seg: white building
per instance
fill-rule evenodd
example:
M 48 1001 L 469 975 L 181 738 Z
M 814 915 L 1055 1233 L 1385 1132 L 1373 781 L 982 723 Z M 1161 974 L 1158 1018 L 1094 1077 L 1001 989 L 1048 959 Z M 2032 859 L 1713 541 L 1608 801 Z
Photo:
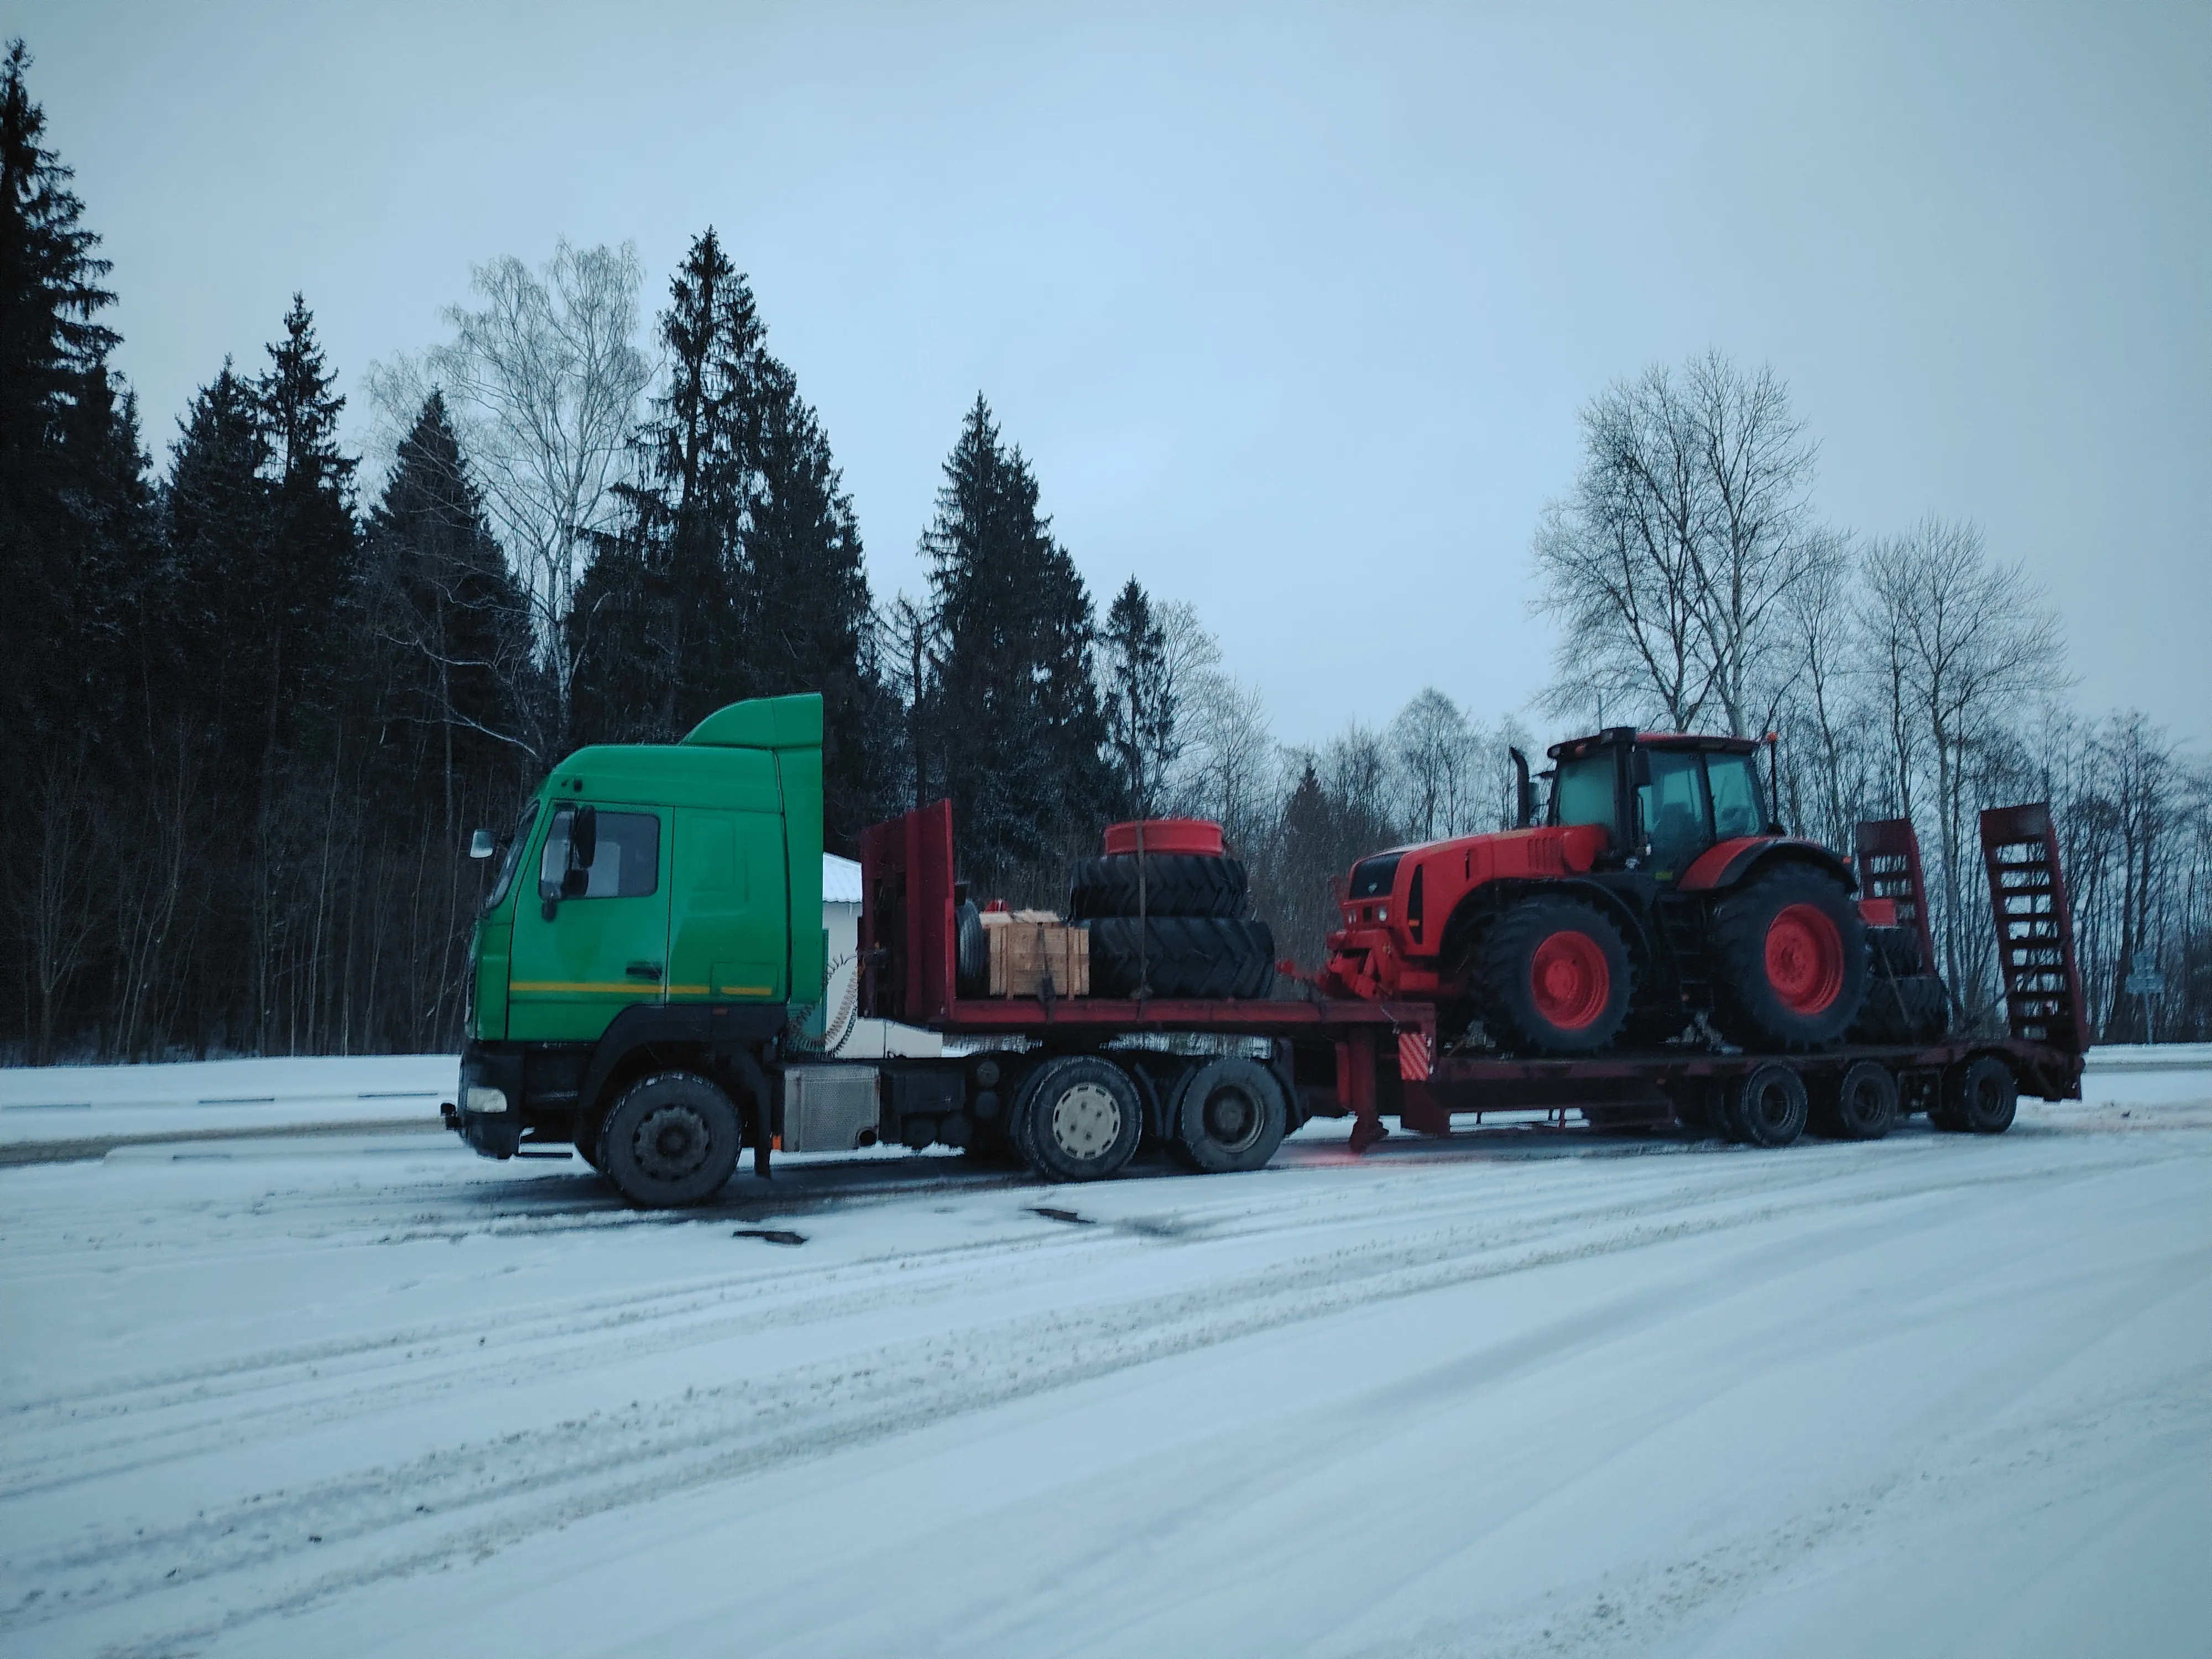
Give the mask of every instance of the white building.
M 858 926 L 862 905 L 861 866 L 858 862 L 825 852 L 823 860 L 823 920 L 829 975 L 823 1019 L 834 1021 L 842 1011 L 857 973 Z M 932 1056 L 942 1054 L 942 1040 L 937 1034 L 878 1019 L 855 1019 L 850 1036 L 835 1051 L 841 1059 L 858 1059 L 891 1056 Z

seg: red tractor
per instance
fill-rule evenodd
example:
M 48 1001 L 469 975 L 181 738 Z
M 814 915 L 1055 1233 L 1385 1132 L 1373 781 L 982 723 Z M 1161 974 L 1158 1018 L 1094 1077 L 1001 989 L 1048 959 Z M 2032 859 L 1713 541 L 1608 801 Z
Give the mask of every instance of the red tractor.
M 1616 1042 L 1652 1045 L 1680 1034 L 1701 1014 L 1724 1039 L 1751 1050 L 1807 1051 L 1842 1042 L 1867 995 L 1869 945 L 1850 864 L 1820 844 L 1787 836 L 1764 801 L 1753 739 L 1657 734 L 1617 727 L 1553 747 L 1550 811 L 1540 825 L 1526 759 L 1516 750 L 1521 828 L 1383 852 L 1353 866 L 1322 978 L 1324 988 L 1370 999 L 1430 1000 L 1444 1006 L 1439 1036 L 1475 1025 L 1502 1049 L 1528 1055 L 1583 1055 Z

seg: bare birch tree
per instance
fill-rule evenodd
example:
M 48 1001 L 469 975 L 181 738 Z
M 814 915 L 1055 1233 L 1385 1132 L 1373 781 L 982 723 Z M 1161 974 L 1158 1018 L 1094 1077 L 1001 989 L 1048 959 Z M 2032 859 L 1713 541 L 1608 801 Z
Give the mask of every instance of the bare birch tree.
M 548 261 L 535 272 L 511 255 L 472 269 L 472 287 L 482 307 L 451 306 L 443 314 L 455 337 L 419 357 L 371 367 L 370 392 L 393 419 L 410 421 L 430 389 L 442 389 L 476 477 L 528 599 L 539 660 L 548 672 L 561 727 L 567 727 L 574 664 L 565 624 L 596 533 L 612 528 L 616 486 L 626 475 L 639 400 L 651 379 L 652 366 L 637 345 L 642 270 L 633 245 L 577 249 L 562 239 Z
M 1967 924 L 1964 910 L 1968 815 L 1974 753 L 2005 723 L 2016 701 L 2061 684 L 2063 646 L 2055 620 L 2021 567 L 1992 564 L 1977 526 L 1929 516 L 1905 535 L 1878 544 L 1870 553 L 1874 644 L 1891 662 L 1900 749 L 1908 720 L 1932 769 L 1938 825 L 1942 951 L 1947 977 L 1964 995 Z M 1899 759 L 1899 793 L 1909 787 L 1911 769 Z
M 1815 452 L 1790 410 L 1786 386 L 1765 368 L 1747 374 L 1711 351 L 1677 374 L 1661 365 L 1601 393 L 1581 413 L 1585 460 L 1571 496 L 1547 509 L 1534 540 L 1540 611 L 1562 624 L 1556 679 L 1541 701 L 1549 712 L 1648 715 L 1679 731 L 1717 722 L 1740 736 L 1759 732 L 1784 693 L 1791 632 L 1783 606 L 1815 551 L 1806 507 Z

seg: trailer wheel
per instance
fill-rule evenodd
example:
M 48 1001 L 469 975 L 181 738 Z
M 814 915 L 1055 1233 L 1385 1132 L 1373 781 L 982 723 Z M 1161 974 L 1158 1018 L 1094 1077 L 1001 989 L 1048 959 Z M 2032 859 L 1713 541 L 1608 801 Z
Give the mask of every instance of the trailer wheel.
M 1613 923 L 1591 906 L 1564 898 L 1532 896 L 1511 906 L 1488 931 L 1478 947 L 1476 963 L 1486 1024 L 1514 1050 L 1528 1054 L 1585 1054 L 1605 1047 L 1620 1033 L 1627 1018 L 1632 990 L 1632 969 L 1626 945 Z
M 1994 1135 L 2006 1132 L 2015 1120 L 2018 1083 L 2008 1064 L 1996 1054 L 1983 1054 L 1945 1078 L 1948 1111 L 1942 1127 L 1960 1132 Z
M 1188 1073 L 1176 1089 L 1170 1113 L 1176 1155 L 1200 1173 L 1238 1172 L 1260 1169 L 1272 1158 L 1286 1130 L 1288 1109 L 1277 1079 L 1265 1067 L 1244 1058 L 1224 1057 Z
M 1136 1085 L 1116 1064 L 1093 1055 L 1068 1055 L 1048 1061 L 1033 1073 L 1019 1096 L 1010 1127 L 1015 1146 L 1032 1170 L 1054 1181 L 1099 1180 L 1117 1173 L 1133 1156 L 1142 1133 L 1142 1106 Z
M 1795 1143 L 1805 1130 L 1808 1112 L 1808 1097 L 1803 1080 L 1793 1067 L 1778 1062 L 1760 1066 L 1742 1079 L 1731 1095 L 1729 1114 L 1735 1138 L 1762 1147 L 1778 1148 Z
M 1838 1078 L 1823 1084 L 1813 1127 L 1826 1138 L 1853 1140 L 1875 1140 L 1887 1136 L 1898 1117 L 1899 1093 L 1896 1079 L 1887 1068 L 1874 1060 L 1861 1060 L 1848 1067 Z
M 721 1189 L 734 1171 L 743 1137 L 742 1118 L 729 1097 L 712 1082 L 694 1073 L 676 1072 L 652 1075 L 630 1086 L 619 1098 L 601 1127 L 596 1163 L 626 1200 L 642 1207 L 679 1207 L 703 1203 Z
M 1723 898 L 1714 910 L 1711 933 L 1716 960 L 1714 1023 L 1725 1036 L 1746 1048 L 1800 1051 L 1831 1047 L 1843 1037 L 1865 1000 L 1869 958 L 1863 921 L 1839 882 L 1807 868 L 1784 866 L 1759 876 Z

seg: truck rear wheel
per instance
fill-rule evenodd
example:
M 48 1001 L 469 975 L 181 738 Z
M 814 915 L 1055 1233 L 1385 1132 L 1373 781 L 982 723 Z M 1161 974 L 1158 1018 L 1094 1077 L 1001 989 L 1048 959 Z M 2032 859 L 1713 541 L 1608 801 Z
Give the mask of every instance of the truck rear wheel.
M 1871 1141 L 1887 1136 L 1897 1119 L 1899 1097 L 1896 1079 L 1887 1068 L 1875 1061 L 1861 1060 L 1848 1067 L 1839 1077 L 1823 1085 L 1813 1122 L 1815 1131 L 1826 1138 Z
M 1286 1132 L 1287 1105 L 1276 1077 L 1265 1067 L 1248 1059 L 1224 1056 L 1195 1069 L 1184 1076 L 1173 1097 L 1169 1117 L 1176 1151 L 1182 1160 L 1200 1173 L 1237 1172 L 1260 1169 L 1271 1159 Z
M 2018 1083 L 2009 1066 L 1996 1055 L 1984 1054 L 1945 1077 L 1945 1091 L 1948 1110 L 1941 1126 L 1955 1131 L 1986 1134 L 2002 1133 L 2011 1127 L 2016 1114 Z
M 1115 1063 L 1094 1055 L 1069 1055 L 1047 1061 L 1032 1074 L 1017 1100 L 1009 1136 L 1029 1167 L 1056 1182 L 1103 1179 L 1118 1172 L 1133 1156 L 1142 1133 L 1142 1106 L 1135 1083 Z
M 1803 1080 L 1793 1067 L 1774 1061 L 1759 1066 L 1742 1079 L 1729 1097 L 1729 1115 L 1734 1138 L 1761 1147 L 1778 1148 L 1795 1143 L 1803 1133 L 1808 1119 L 1809 1101 Z
M 1863 921 L 1839 882 L 1809 869 L 1784 867 L 1760 876 L 1723 899 L 1715 910 L 1711 931 L 1715 957 L 1716 1025 L 1728 1039 L 1747 1048 L 1802 1051 L 1829 1047 L 1841 1040 L 1858 1014 L 1866 994 L 1869 961 Z
M 1593 907 L 1565 898 L 1532 897 L 1514 904 L 1492 925 L 1477 949 L 1476 976 L 1482 990 L 1482 1013 L 1490 1032 L 1518 1053 L 1582 1054 L 1602 1048 L 1619 1034 L 1627 1017 L 1632 989 L 1632 969 L 1626 945 L 1614 926 Z
M 708 1079 L 690 1073 L 663 1073 L 635 1083 L 619 1097 L 600 1131 L 595 1162 L 627 1200 L 643 1207 L 679 1207 L 706 1202 L 725 1186 L 734 1170 L 743 1138 L 742 1116 L 727 1095 Z

